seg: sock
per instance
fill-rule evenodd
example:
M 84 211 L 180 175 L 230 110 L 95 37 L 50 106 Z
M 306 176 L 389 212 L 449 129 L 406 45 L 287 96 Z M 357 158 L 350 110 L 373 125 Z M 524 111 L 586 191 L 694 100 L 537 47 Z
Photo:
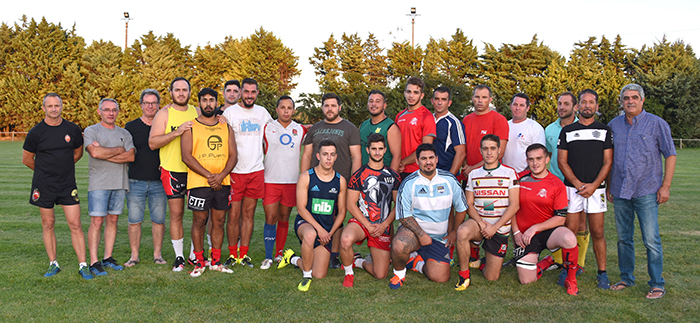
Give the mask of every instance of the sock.
M 274 256 L 274 252 L 276 236 L 276 226 L 273 224 L 264 223 L 264 245 L 265 249 L 266 259 L 272 259 Z
M 450 258 L 453 259 L 454 259 L 453 255 L 455 248 L 454 244 L 453 246 L 450 247 Z
M 356 258 L 354 262 L 354 266 L 358 268 L 364 269 L 363 266 L 365 262 L 366 261 L 362 258 Z
M 287 238 L 288 232 L 289 222 L 285 222 L 279 221 L 276 228 L 276 254 L 280 254 L 281 252 L 284 248 Z
M 598 275 L 605 274 L 606 274 L 606 270 L 598 270 Z
M 343 266 L 343 267 L 345 271 L 345 275 L 354 275 L 353 266 L 351 265 L 347 266 Z
M 331 252 L 331 259 L 333 259 L 338 258 L 339 254 L 338 252 Z
M 475 260 L 479 259 L 480 247 L 476 246 L 478 247 L 471 247 L 470 262 L 472 258 L 473 259 Z
M 220 263 L 221 259 L 221 249 L 217 249 L 213 248 L 211 250 L 212 264 L 215 264 Z
M 425 261 L 420 261 L 415 264 L 414 270 L 422 274 L 423 274 L 423 272 L 422 270 L 425 263 Z
M 176 240 L 171 240 L 174 250 L 176 257 L 180 257 L 184 259 L 183 248 L 184 242 L 184 238 Z
M 295 266 L 298 266 L 298 261 L 302 258 L 298 256 L 294 256 L 290 258 L 290 263 Z
M 308 270 L 310 271 L 303 271 L 303 278 L 312 278 L 312 270 Z
M 232 256 L 237 259 L 238 257 L 238 251 L 236 246 L 230 246 L 228 247 L 229 251 L 231 257 Z
M 579 231 L 576 237 L 579 250 L 578 259 L 578 265 L 581 267 L 585 267 L 585 263 L 587 250 L 588 249 L 589 241 L 590 236 L 589 231 Z
M 480 259 L 481 264 L 480 262 L 479 270 L 483 271 L 486 265 L 486 257 L 484 257 Z
M 192 238 L 191 241 L 191 246 L 190 253 L 188 258 L 191 259 L 195 259 L 196 257 L 195 253 L 194 252 L 194 244 Z
M 195 257 L 198 263 L 199 262 L 204 262 L 204 257 L 203 255 L 204 251 L 200 251 L 198 252 L 194 252 Z
M 562 250 L 564 265 L 567 270 L 567 280 L 574 281 L 576 280 L 576 273 L 578 269 L 578 256 L 580 252 L 579 248 L 577 245 L 576 247 Z
M 207 241 L 208 245 L 210 248 L 210 249 L 212 248 L 211 235 L 207 234 Z
M 57 261 L 55 259 L 54 261 L 50 261 L 49 265 L 52 266 L 50 265 L 55 265 L 59 267 L 60 269 L 60 267 Z
M 87 267 L 88 266 L 86 262 L 80 262 L 79 264 L 79 268 Z
M 555 263 L 558 264 L 562 264 L 563 262 L 562 256 L 562 252 L 561 248 L 556 251 L 552 253 L 552 258 L 553 258 Z
M 404 270 L 397 270 L 395 269 L 393 270 L 394 274 L 398 276 L 400 280 L 401 279 L 404 279 L 406 274 L 406 268 L 402 269 Z
M 458 273 L 460 277 L 464 278 L 465 279 L 469 279 L 470 277 L 470 271 L 468 270 L 460 270 Z
M 240 246 L 239 250 L 240 254 L 240 258 L 244 258 L 247 254 L 249 249 L 249 246 Z
M 553 257 L 546 257 L 537 263 L 536 268 L 537 279 L 539 280 L 548 267 L 552 265 L 553 263 Z

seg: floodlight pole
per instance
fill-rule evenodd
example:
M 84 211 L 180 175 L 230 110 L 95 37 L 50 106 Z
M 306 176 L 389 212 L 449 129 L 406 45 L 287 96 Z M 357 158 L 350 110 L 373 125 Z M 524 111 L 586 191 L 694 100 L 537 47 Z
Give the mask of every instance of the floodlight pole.
M 411 41 L 412 47 L 416 47 L 414 45 L 414 39 L 415 21 L 415 17 L 421 15 L 416 13 L 416 7 L 411 7 L 411 13 L 406 15 L 406 16 L 410 16 L 412 19 L 412 43 Z
M 133 18 L 130 18 L 130 16 L 128 12 L 124 12 L 124 18 L 121 19 L 124 20 L 125 20 L 125 41 L 124 50 L 125 52 L 128 46 L 128 27 L 129 21 Z

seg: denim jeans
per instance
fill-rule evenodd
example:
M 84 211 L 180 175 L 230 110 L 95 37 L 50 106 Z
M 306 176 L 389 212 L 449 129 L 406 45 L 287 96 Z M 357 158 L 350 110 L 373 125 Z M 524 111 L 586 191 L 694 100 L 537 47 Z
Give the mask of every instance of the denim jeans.
M 146 202 L 148 201 L 149 210 L 151 221 L 157 224 L 161 224 L 165 223 L 165 218 L 167 201 L 165 192 L 161 181 L 150 181 L 129 179 L 130 191 L 126 194 L 128 210 L 129 210 L 128 219 L 128 224 L 137 224 L 142 222 L 144 218 L 145 208 Z
M 653 288 L 663 288 L 665 283 L 662 276 L 663 264 L 663 252 L 659 233 L 658 216 L 658 204 L 656 200 L 657 194 L 654 193 L 631 199 L 630 200 L 613 197 L 616 224 L 618 236 L 618 255 L 619 267 L 621 274 L 621 280 L 631 285 L 635 284 L 635 278 L 633 274 L 635 266 L 635 256 L 633 234 L 634 236 L 634 222 L 636 213 L 639 220 L 642 239 L 647 252 L 647 267 L 650 278 L 648 284 Z
M 119 215 L 123 212 L 124 201 L 126 190 L 122 189 L 118 189 L 114 190 L 104 190 L 88 191 L 88 210 L 90 216 L 105 217 L 109 214 L 112 215 Z

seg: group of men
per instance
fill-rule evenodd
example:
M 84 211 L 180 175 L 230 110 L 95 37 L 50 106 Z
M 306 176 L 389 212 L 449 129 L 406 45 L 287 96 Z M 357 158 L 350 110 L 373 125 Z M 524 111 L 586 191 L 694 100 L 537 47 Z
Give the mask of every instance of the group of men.
M 578 295 L 577 275 L 583 272 L 589 227 L 598 266 L 598 288 L 611 289 L 606 270 L 604 218 L 609 198 L 615 203 L 621 281 L 611 287 L 616 291 L 634 285 L 633 214 L 638 215 L 647 252 L 651 289 L 646 298 L 663 298 L 662 254 L 658 228 L 658 204 L 667 201 L 675 163 L 675 151 L 667 123 L 643 110 L 644 91 L 634 83 L 623 88 L 619 96 L 624 113 L 606 125 L 596 121 L 598 94 L 589 88 L 576 95 L 567 91 L 558 96 L 557 112 L 560 118 L 545 129 L 527 116 L 531 102 L 524 92 L 512 96 L 510 121 L 491 108 L 492 94 L 488 85 L 477 85 L 472 94 L 473 111 L 461 121 L 449 111 L 451 96 L 449 88 L 436 87 L 431 100 L 435 114 L 422 105 L 425 83 L 413 76 L 407 80 L 404 94 L 407 106 L 393 121 L 385 115 L 386 95 L 375 89 L 368 94 L 368 107 L 371 117 L 358 128 L 340 115 L 342 99 L 331 92 L 321 98 L 324 119 L 307 128 L 293 121 L 294 100 L 284 95 L 276 102 L 277 121 L 263 107 L 255 104 L 259 92 L 256 80 L 228 81 L 224 86 L 224 105 L 217 107 L 218 93 L 209 87 L 198 92 L 199 107 L 188 105 L 191 87 L 187 79 L 177 77 L 169 86 L 173 103 L 161 110 L 158 90 L 144 89 L 139 100 L 144 114 L 122 129 L 114 124 L 120 108 L 114 99 L 103 99 L 98 106 L 101 122 L 85 129 L 84 140 L 78 127 L 61 117 L 62 101 L 56 93 L 47 94 L 42 105 L 47 117 L 29 133 L 24 148 L 23 162 L 35 171 L 30 202 L 40 207 L 45 243 L 50 262 L 46 277 L 61 271 L 56 261 L 53 204 L 63 205 L 83 279 L 107 274 L 103 267 L 123 269 L 112 256 L 118 219 L 126 196 L 128 202 L 131 257 L 124 265 L 130 267 L 139 263 L 139 247 L 146 200 L 153 224 L 154 263 L 166 264 L 161 254 L 166 198 L 170 215 L 170 233 L 175 255 L 172 271 L 182 271 L 185 267 L 183 218 L 185 202 L 193 214 L 189 262 L 195 266 L 190 276 L 199 277 L 208 265 L 210 270 L 231 273 L 235 264 L 253 267 L 249 252 L 256 202 L 262 198 L 265 213 L 264 236 L 265 258 L 259 267 L 266 270 L 277 260 L 279 269 L 292 264 L 302 269 L 301 292 L 309 289 L 312 279 L 326 277 L 328 267 L 345 269 L 344 287 L 354 286 L 354 268 L 361 267 L 378 279 L 386 278 L 392 265 L 391 289 L 403 287 L 407 269 L 422 273 L 433 282 L 449 281 L 451 263 L 457 258 L 460 268 L 456 291 L 470 286 L 470 268 L 479 268 L 487 280 L 498 280 L 511 235 L 514 243 L 513 257 L 521 283 L 535 282 L 547 269 L 562 268 L 559 282 L 569 294 Z M 90 265 L 86 263 L 73 163 L 81 158 L 83 145 L 91 158 L 88 200 L 91 222 L 88 234 Z M 298 214 L 293 224 L 301 245 L 300 254 L 284 249 L 291 211 L 296 205 Z M 106 217 L 104 259 L 97 258 L 101 229 Z M 353 251 L 353 245 L 366 240 L 371 253 L 365 257 Z M 225 232 L 228 238 L 229 259 L 224 263 L 220 255 Z M 642 175 L 652 176 L 652 185 L 642 185 Z M 204 237 L 207 232 L 210 254 L 205 256 Z M 544 248 L 555 253 L 540 260 Z M 396 218 L 402 224 L 395 231 L 393 223 Z M 661 156 L 667 159 L 662 171 Z M 352 217 L 345 223 L 346 211 Z

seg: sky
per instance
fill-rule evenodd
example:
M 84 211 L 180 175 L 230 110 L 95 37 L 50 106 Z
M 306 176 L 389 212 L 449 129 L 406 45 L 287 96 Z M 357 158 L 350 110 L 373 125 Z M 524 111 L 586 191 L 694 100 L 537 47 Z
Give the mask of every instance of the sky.
M 236 38 L 247 37 L 261 27 L 275 35 L 299 57 L 299 67 L 303 73 L 294 81 L 299 84 L 293 94 L 318 91 L 313 68 L 308 62 L 314 48 L 319 47 L 333 34 L 338 38 L 344 33 L 350 34 L 357 33 L 364 40 L 370 32 L 379 39 L 381 48 L 390 48 L 393 42 L 411 41 L 411 7 L 416 7 L 415 30 L 415 43 L 424 48 L 431 37 L 449 39 L 460 27 L 482 54 L 485 42 L 498 47 L 504 43 L 521 44 L 530 42 L 535 34 L 541 42 L 568 58 L 574 43 L 587 40 L 591 36 L 613 39 L 619 34 L 627 47 L 639 48 L 643 45 L 651 46 L 665 35 L 669 41 L 681 40 L 697 52 L 700 48 L 700 23 L 696 16 L 700 11 L 700 1 L 677 0 L 657 1 L 642 0 L 546 1 L 432 1 L 358 0 L 351 2 L 319 1 L 192 1 L 139 1 L 127 0 L 106 2 L 74 0 L 58 1 L 35 0 L 31 2 L 14 1 L 4 5 L 0 13 L 0 22 L 12 25 L 19 22 L 23 14 L 38 21 L 44 16 L 49 22 L 60 23 L 65 30 L 75 26 L 78 35 L 83 37 L 88 45 L 94 40 L 110 41 L 119 46 L 124 47 L 125 31 L 124 11 L 129 12 L 128 44 L 152 30 L 157 36 L 172 33 L 193 51 L 199 46 L 222 43 L 227 35 Z

